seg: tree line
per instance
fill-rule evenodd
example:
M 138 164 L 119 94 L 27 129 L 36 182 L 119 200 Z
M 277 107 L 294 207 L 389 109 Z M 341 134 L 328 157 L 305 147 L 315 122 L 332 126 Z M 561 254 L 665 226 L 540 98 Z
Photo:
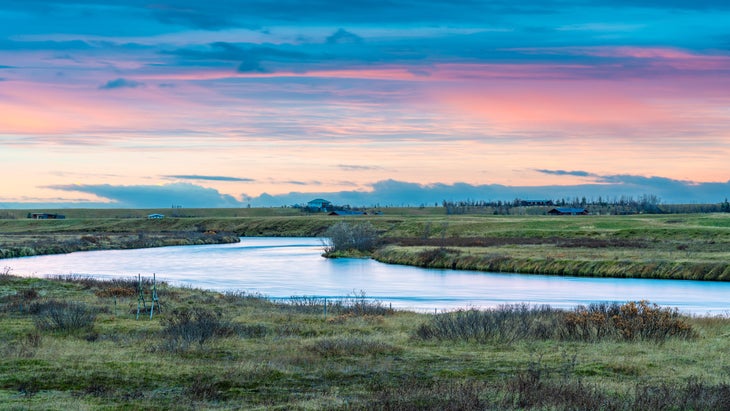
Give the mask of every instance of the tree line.
M 609 215 L 652 214 L 706 213 L 725 212 L 730 212 L 730 203 L 727 198 L 723 202 L 703 204 L 662 204 L 660 198 L 655 195 L 642 195 L 637 198 L 630 196 L 588 198 L 584 197 L 567 197 L 551 200 L 527 200 L 516 198 L 511 201 L 495 201 L 473 200 L 451 201 L 443 200 L 442 205 L 448 215 L 466 214 L 521 215 L 537 215 L 544 214 L 551 209 L 559 207 L 584 208 L 588 210 L 590 214 Z

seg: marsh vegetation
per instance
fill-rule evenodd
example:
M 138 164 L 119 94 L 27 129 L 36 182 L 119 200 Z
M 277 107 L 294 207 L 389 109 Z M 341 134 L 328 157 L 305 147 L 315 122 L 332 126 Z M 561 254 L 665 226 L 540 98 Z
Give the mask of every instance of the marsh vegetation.
M 459 410 L 508 409 L 596 409 L 619 410 L 648 409 L 727 409 L 730 405 L 730 360 L 726 355 L 730 320 L 726 317 L 687 317 L 647 302 L 597 305 L 568 310 L 519 305 L 509 305 L 485 311 L 466 310 L 429 314 L 395 311 L 363 295 L 330 302 L 325 315 L 323 299 L 305 297 L 274 301 L 242 292 L 220 293 L 158 284 L 161 310 L 136 321 L 137 279 L 96 280 L 87 277 L 21 278 L 4 272 L 0 277 L 0 402 L 10 408 L 35 409 L 326 409 Z

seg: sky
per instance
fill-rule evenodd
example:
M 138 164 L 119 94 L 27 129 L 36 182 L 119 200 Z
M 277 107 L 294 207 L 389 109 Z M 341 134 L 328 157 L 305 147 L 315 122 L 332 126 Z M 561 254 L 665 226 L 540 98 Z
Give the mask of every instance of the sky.
M 664 203 L 720 203 L 730 194 L 730 2 L 723 0 L 527 0 L 377 1 L 207 0 L 0 0 L 0 208 L 75 207 L 225 207 L 293 205 L 319 197 L 353 205 L 416 205 L 463 199 L 486 200 L 586 198 L 655 195 Z

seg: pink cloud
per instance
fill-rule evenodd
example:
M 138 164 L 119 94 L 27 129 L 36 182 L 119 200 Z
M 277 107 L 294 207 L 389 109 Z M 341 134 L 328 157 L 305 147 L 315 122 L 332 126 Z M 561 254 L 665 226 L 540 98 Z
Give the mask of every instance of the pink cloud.
M 533 55 L 564 55 L 598 57 L 620 59 L 633 59 L 641 61 L 651 60 L 650 64 L 656 67 L 666 66 L 687 72 L 715 70 L 730 70 L 730 55 L 723 53 L 697 53 L 676 48 L 660 47 L 638 47 L 624 46 L 620 47 L 604 46 L 596 46 L 592 47 L 566 47 L 544 48 L 514 48 L 505 50 L 520 52 Z M 600 61 L 593 61 L 592 65 L 598 68 L 602 65 Z

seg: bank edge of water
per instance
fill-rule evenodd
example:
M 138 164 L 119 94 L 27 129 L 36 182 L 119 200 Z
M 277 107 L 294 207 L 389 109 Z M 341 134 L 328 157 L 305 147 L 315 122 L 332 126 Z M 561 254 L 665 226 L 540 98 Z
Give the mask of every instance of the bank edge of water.
M 67 234 L 60 236 L 36 236 L 25 238 L 15 241 L 10 241 L 0 246 L 0 258 L 10 258 L 71 253 L 71 252 L 86 251 L 129 249 L 149 248 L 169 246 L 218 244 L 236 243 L 241 241 L 237 234 L 210 232 L 163 232 L 161 233 L 118 234 Z
M 425 248 L 388 246 L 373 251 L 372 258 L 383 263 L 415 266 L 425 268 L 469 270 L 476 271 L 585 277 L 668 279 L 715 281 L 730 281 L 730 264 L 722 262 L 688 262 L 668 261 L 594 260 L 522 259 L 500 254 L 461 254 L 458 250 L 446 248 Z

